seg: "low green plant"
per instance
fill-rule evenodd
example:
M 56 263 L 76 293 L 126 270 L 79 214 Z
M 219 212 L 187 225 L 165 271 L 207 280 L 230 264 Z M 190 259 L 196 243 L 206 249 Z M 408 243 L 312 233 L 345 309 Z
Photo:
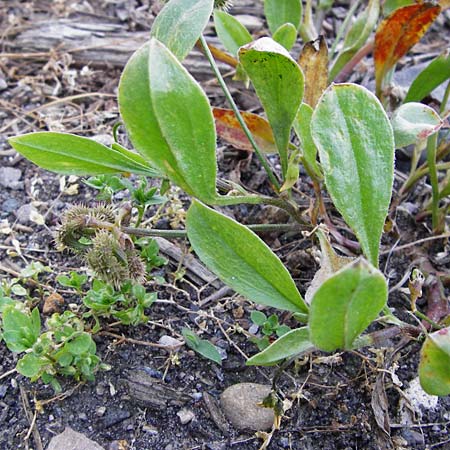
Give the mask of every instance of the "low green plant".
M 189 328 L 184 327 L 182 330 L 182 334 L 188 347 L 189 347 L 196 352 L 205 358 L 213 361 L 220 365 L 222 360 L 221 356 L 219 352 L 216 347 L 210 342 L 208 340 L 202 339 Z
M 273 314 L 268 317 L 261 311 L 252 311 L 250 316 L 253 323 L 259 327 L 263 337 L 251 337 L 250 339 L 258 348 L 261 351 L 265 349 L 270 345 L 273 340 L 274 336 L 279 338 L 291 330 L 289 326 L 279 323 L 278 315 Z
M 147 43 L 135 52 L 123 71 L 118 90 L 120 112 L 129 137 L 138 154 L 115 143 L 109 148 L 92 140 L 62 133 L 35 133 L 12 138 L 8 141 L 20 153 L 43 168 L 66 174 L 90 175 L 135 174 L 146 177 L 161 177 L 182 188 L 193 200 L 187 214 L 186 229 L 189 240 L 197 256 L 226 283 L 242 295 L 257 303 L 293 313 L 305 326 L 287 332 L 263 351 L 251 358 L 247 363 L 269 365 L 305 352 L 320 350 L 330 352 L 353 349 L 376 344 L 374 336 L 363 332 L 375 321 L 389 329 L 394 322 L 397 332 L 413 327 L 396 318 L 388 307 L 388 282 L 379 269 L 380 242 L 392 199 L 395 149 L 411 144 L 416 145 L 416 157 L 427 147 L 427 169 L 433 189 L 431 211 L 434 229 L 438 231 L 442 212 L 439 207 L 441 196 L 449 188 L 439 186 L 437 160 L 450 152 L 448 143 L 438 143 L 438 133 L 443 124 L 449 87 L 439 115 L 421 103 L 403 103 L 392 115 L 387 105 L 386 85 L 399 58 L 417 41 L 440 12 L 440 7 L 429 3 L 408 5 L 394 11 L 382 21 L 375 36 L 375 69 L 378 98 L 364 87 L 350 83 L 327 84 L 330 79 L 336 80 L 354 65 L 380 15 L 380 1 L 371 0 L 345 34 L 342 50 L 337 53 L 328 77 L 326 45 L 321 44 L 322 54 L 314 68 L 321 67 L 317 90 L 313 70 L 304 62 L 300 66 L 282 45 L 267 36 L 247 43 L 249 36 L 228 14 L 216 12 L 218 32 L 226 47 L 235 54 L 240 69 L 252 84 L 266 114 L 281 167 L 280 173 L 274 171 L 270 162 L 242 117 L 220 73 L 202 32 L 218 3 L 211 0 L 170 0 L 155 20 Z M 326 222 L 333 237 L 361 250 L 361 257 L 345 260 L 335 254 L 324 236 L 317 233 L 323 253 L 322 268 L 313 281 L 314 287 L 305 298 L 278 256 L 250 229 L 213 208 L 241 204 L 271 205 L 285 210 L 300 229 L 312 230 L 321 219 Z M 220 182 L 229 191 L 224 195 L 217 191 L 216 132 L 213 115 L 207 95 L 181 63 L 197 42 L 202 47 L 238 121 L 267 175 L 273 196 L 246 192 L 241 186 Z M 119 288 L 123 280 L 135 281 L 143 277 L 143 264 L 132 240 L 125 235 L 121 214 L 109 215 L 89 210 L 65 219 L 58 241 L 83 256 L 98 276 Z M 440 357 L 449 357 L 450 340 L 445 325 L 433 323 L 438 331 L 429 334 L 422 351 L 420 371 L 422 386 L 431 394 L 443 395 L 450 392 L 450 379 Z M 311 28 L 311 17 L 301 17 L 300 1 L 265 1 L 269 28 L 286 44 L 293 26 L 296 34 L 301 23 Z M 292 188 L 299 176 L 299 160 L 303 163 L 314 184 L 316 200 L 309 219 L 300 209 Z M 334 205 L 359 242 L 348 242 L 329 220 L 321 189 L 326 189 Z M 92 295 L 98 308 L 107 298 L 101 289 Z M 198 350 L 201 343 L 190 334 L 185 339 Z M 290 140 L 293 128 L 298 135 L 300 146 Z M 414 26 L 419 19 L 425 24 L 414 34 Z M 406 32 L 391 35 L 394 26 Z M 145 190 L 139 202 L 146 204 Z M 409 98 L 420 96 L 414 89 Z M 430 86 L 442 81 L 434 77 Z M 308 48 L 313 55 L 314 42 Z M 321 2 L 325 9 L 331 3 Z M 286 22 L 288 16 L 296 22 Z
M 145 310 L 149 308 L 153 304 L 156 299 L 156 293 L 148 293 L 144 287 L 140 284 L 134 284 L 130 282 L 123 283 L 118 291 L 112 286 L 99 280 L 94 280 L 91 288 L 82 299 L 84 306 L 89 310 L 82 315 L 86 318 L 94 317 L 98 323 L 99 318 L 107 319 L 113 318 L 125 325 L 137 325 L 148 322 L 148 318 L 145 314 Z
M 96 345 L 90 333 L 85 330 L 84 322 L 73 313 L 67 310 L 63 314 L 55 313 L 46 321 L 45 331 L 42 331 L 39 310 L 35 308 L 30 310 L 19 301 L 12 301 L 2 308 L 2 331 L 1 336 L 9 350 L 16 353 L 23 354 L 17 362 L 16 371 L 33 381 L 41 379 L 43 383 L 51 385 L 56 392 L 62 391 L 57 376 L 67 376 L 72 377 L 76 380 L 93 380 L 96 371 L 110 368 L 101 362 L 96 353 Z

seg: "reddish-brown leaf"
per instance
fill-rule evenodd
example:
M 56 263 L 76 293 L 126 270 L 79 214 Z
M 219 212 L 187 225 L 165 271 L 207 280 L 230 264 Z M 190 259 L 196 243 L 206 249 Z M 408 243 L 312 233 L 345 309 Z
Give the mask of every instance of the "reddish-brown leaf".
M 409 49 L 419 41 L 436 18 L 441 11 L 441 7 L 428 2 L 410 5 L 397 9 L 380 24 L 375 36 L 375 44 L 374 53 L 377 94 L 381 94 L 382 81 L 386 74 L 395 64 L 399 59 L 407 53 Z
M 213 108 L 213 113 L 215 120 L 217 134 L 226 141 L 236 148 L 247 151 L 253 151 L 253 147 L 242 129 L 233 111 L 229 109 L 219 108 Z M 272 130 L 267 120 L 255 114 L 241 111 L 241 115 L 259 147 L 265 153 L 276 153 L 277 151 Z
M 328 86 L 328 50 L 326 42 L 323 36 L 320 36 L 317 40 L 309 42 L 305 44 L 299 58 L 298 62 L 303 72 L 305 79 L 305 90 L 303 102 L 314 108 L 319 98 Z

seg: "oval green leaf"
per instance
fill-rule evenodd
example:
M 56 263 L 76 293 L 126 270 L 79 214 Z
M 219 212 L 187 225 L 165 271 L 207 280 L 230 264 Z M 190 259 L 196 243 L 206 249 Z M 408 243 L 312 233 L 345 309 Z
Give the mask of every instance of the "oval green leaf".
M 41 358 L 32 353 L 30 353 L 23 356 L 18 362 L 16 368 L 19 373 L 26 377 L 31 378 L 38 376 L 41 370 L 46 364 L 45 358 Z
M 93 341 L 90 334 L 83 332 L 70 341 L 64 345 L 64 349 L 74 355 L 81 355 L 89 351 L 93 343 Z
M 303 74 L 299 66 L 291 57 L 284 47 L 269 38 L 261 38 L 255 42 L 243 47 L 239 50 L 239 59 L 253 84 L 266 113 L 270 124 L 272 128 L 280 157 L 283 175 L 287 174 L 288 156 L 287 152 L 292 126 L 303 97 L 304 87 L 304 79 Z
M 450 78 L 450 50 L 447 50 L 435 59 L 415 78 L 410 87 L 403 103 L 412 102 L 419 102 L 441 84 Z
M 170 0 L 158 15 L 153 24 L 150 36 L 160 41 L 181 61 L 183 60 L 192 49 L 209 20 L 213 10 L 213 0 Z
M 311 123 L 311 133 L 318 150 L 327 189 L 336 207 L 355 233 L 367 258 L 374 266 L 378 266 L 379 245 L 384 224 L 390 202 L 393 183 L 394 165 L 394 140 L 392 127 L 382 105 L 375 96 L 363 87 L 352 84 L 337 84 L 331 86 L 326 90 L 314 112 Z
M 264 13 L 270 30 L 273 35 L 284 23 L 290 23 L 294 25 L 297 31 L 299 29 L 302 16 L 302 4 L 301 0 L 264 0 Z
M 287 332 L 268 347 L 259 353 L 247 360 L 246 365 L 253 365 L 268 366 L 273 365 L 284 359 L 289 358 L 301 353 L 314 350 L 314 348 L 309 339 L 309 329 L 304 327 Z
M 438 131 L 442 127 L 443 122 L 437 113 L 430 107 L 420 103 L 411 102 L 401 105 L 395 112 L 391 121 L 394 132 L 395 142 L 396 148 L 402 148 L 420 141 L 425 140 L 431 135 Z
M 216 170 L 215 153 L 214 123 L 207 99 L 199 86 L 164 46 L 153 39 L 153 62 L 149 61 L 150 44 L 145 44 L 132 56 L 124 70 L 119 85 L 119 103 L 121 114 L 134 147 L 169 179 L 190 194 L 206 201 L 215 194 L 215 174 Z M 172 105 L 175 98 L 181 102 L 172 111 L 171 118 L 167 117 L 167 108 L 160 104 L 165 101 L 162 92 L 155 93 L 158 115 L 156 112 L 150 87 L 149 65 L 151 65 L 164 72 L 155 72 L 156 76 L 152 78 L 155 86 L 164 85 L 168 89 L 168 81 L 177 83 L 173 86 L 175 92 L 171 92 L 167 101 Z M 181 136 L 188 134 L 190 129 L 192 133 L 180 150 L 179 145 L 183 145 L 180 141 Z M 178 141 L 176 147 L 171 148 L 167 138 Z M 160 120 L 164 128 L 166 135 L 161 131 Z M 189 147 L 195 141 L 199 146 Z M 211 152 L 206 158 L 204 152 Z M 206 178 L 210 181 L 204 185 Z M 203 140 L 199 144 L 198 139 Z M 196 122 L 202 120 L 201 124 Z M 182 130 L 177 129 L 182 126 Z
M 421 385 L 425 392 L 431 395 L 444 396 L 450 394 L 450 327 L 448 327 L 429 334 L 422 348 L 419 369 L 419 377 Z
M 237 292 L 255 302 L 280 309 L 298 312 L 307 312 L 308 309 L 296 287 L 292 277 L 278 258 L 264 242 L 246 227 L 216 211 L 195 201 L 188 210 L 187 219 L 187 231 L 189 240 L 197 255 L 210 270 Z
M 10 138 L 9 142 L 15 150 L 37 165 L 47 170 L 68 175 L 93 175 L 129 172 L 146 176 L 158 176 L 158 172 L 151 168 L 145 160 L 138 155 L 123 148 L 119 151 L 99 143 L 91 139 L 70 134 L 54 132 L 36 132 Z
M 378 315 L 386 303 L 388 294 L 387 283 L 382 273 L 361 258 L 343 268 L 325 281 L 315 293 L 311 302 L 309 320 L 310 340 L 319 349 L 330 352 L 340 349 L 351 349 L 355 340 Z
M 252 41 L 252 37 L 246 27 L 239 22 L 235 17 L 223 11 L 217 10 L 214 13 L 214 22 L 217 35 L 219 39 L 224 46 L 226 50 L 236 57 L 240 47 Z
M 277 42 L 283 46 L 286 50 L 290 51 L 294 45 L 296 41 L 297 35 L 297 30 L 295 26 L 291 23 L 285 23 L 278 28 L 273 35 L 273 40 Z

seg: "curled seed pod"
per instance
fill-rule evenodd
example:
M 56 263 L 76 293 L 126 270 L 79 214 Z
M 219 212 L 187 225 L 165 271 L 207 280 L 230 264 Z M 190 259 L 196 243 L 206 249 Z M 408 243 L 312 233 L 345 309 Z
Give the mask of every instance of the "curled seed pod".
M 85 222 L 85 215 L 75 216 L 77 215 L 70 215 L 70 217 L 64 216 L 61 224 L 55 234 L 55 242 L 58 250 L 63 250 L 67 249 L 76 253 L 84 253 L 89 247 L 89 245 L 79 241 L 84 237 L 90 239 L 95 234 L 95 230 L 91 228 L 87 228 Z
M 74 206 L 65 212 L 62 219 L 61 224 L 55 235 L 55 240 L 58 250 L 68 249 L 76 253 L 83 253 L 90 248 L 90 244 L 80 242 L 81 238 L 91 239 L 96 233 L 96 229 L 87 225 L 88 221 L 94 219 L 103 222 L 115 223 L 115 215 L 113 207 L 109 205 L 101 204 L 91 207 L 82 204 Z
M 86 261 L 89 266 L 100 279 L 111 284 L 117 288 L 120 288 L 121 284 L 129 278 L 128 261 L 124 252 L 115 236 L 107 230 L 99 230 L 92 240 L 92 248 L 86 254 Z

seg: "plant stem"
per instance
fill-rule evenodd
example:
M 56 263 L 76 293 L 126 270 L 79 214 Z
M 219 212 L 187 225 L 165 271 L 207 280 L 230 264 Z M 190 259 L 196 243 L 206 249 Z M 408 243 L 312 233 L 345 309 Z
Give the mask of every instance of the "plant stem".
M 407 179 L 402 187 L 399 192 L 403 195 L 414 186 L 417 181 L 424 176 L 428 174 L 429 170 L 427 165 L 420 167 Z M 450 162 L 445 162 L 447 163 L 436 164 L 436 170 L 445 170 L 450 169 Z
M 446 88 L 442 102 L 440 108 L 440 114 L 442 115 L 444 114 L 446 110 L 446 106 L 450 95 L 450 81 L 449 81 Z
M 121 229 L 124 233 L 137 236 L 162 237 L 170 239 L 175 238 L 186 238 L 187 234 L 186 230 L 173 230 L 151 229 L 146 229 L 130 227 L 122 227 Z M 254 224 L 252 225 L 245 225 L 252 231 L 261 233 L 264 232 L 286 232 L 299 230 L 298 224 Z
M 251 133 L 242 117 L 236 104 L 221 74 L 207 43 L 203 35 L 201 35 L 199 39 L 204 52 L 223 91 L 243 130 L 250 142 L 255 152 L 267 174 L 276 192 L 279 192 L 280 185 L 271 169 L 267 160 L 262 152 L 259 148 Z
M 436 152 L 438 132 L 434 134 L 428 138 L 427 147 L 427 160 L 429 171 L 429 176 L 432 189 L 432 225 L 433 231 L 437 231 L 439 224 L 439 191 L 438 178 L 436 164 Z
M 438 324 L 434 321 L 428 317 L 424 314 L 417 310 L 415 311 L 414 312 L 414 316 L 415 315 L 419 318 L 429 323 L 430 324 L 437 330 L 444 328 L 444 327 Z
M 336 51 L 336 48 L 344 33 L 347 29 L 350 21 L 353 17 L 354 12 L 355 12 L 359 5 L 361 0 L 356 0 L 351 7 L 348 12 L 343 22 L 336 35 L 329 53 L 331 59 L 333 57 Z

